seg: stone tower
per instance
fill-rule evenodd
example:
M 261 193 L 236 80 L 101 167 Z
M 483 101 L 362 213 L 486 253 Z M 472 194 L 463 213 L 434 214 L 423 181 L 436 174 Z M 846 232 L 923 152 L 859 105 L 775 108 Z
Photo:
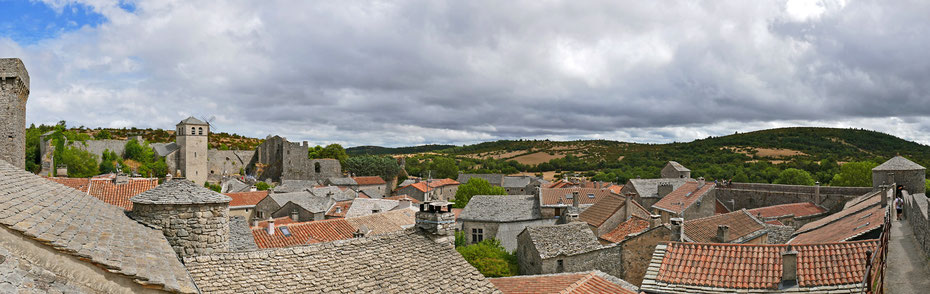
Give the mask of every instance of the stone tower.
M 28 73 L 22 61 L 17 58 L 0 58 L 0 160 L 4 160 L 21 169 L 25 169 L 25 108 L 30 90 L 30 82 Z
M 179 148 L 179 152 L 177 158 L 177 166 L 182 176 L 199 185 L 203 185 L 207 178 L 208 168 L 208 143 L 209 125 L 206 123 L 193 117 L 182 120 L 177 126 L 176 133 L 176 142 Z M 170 171 L 173 173 L 178 171 Z
M 901 156 L 897 156 L 872 169 L 873 188 L 879 189 L 879 185 L 896 183 L 897 185 L 901 186 L 911 194 L 922 194 L 926 192 L 925 180 L 926 176 L 926 171 L 925 167 L 919 165 Z
M 229 248 L 229 204 L 231 198 L 195 184 L 187 179 L 172 179 L 165 183 L 131 198 L 133 207 L 129 214 L 132 218 L 141 223 L 161 230 L 168 241 L 180 257 L 202 255 L 220 252 L 227 252 Z

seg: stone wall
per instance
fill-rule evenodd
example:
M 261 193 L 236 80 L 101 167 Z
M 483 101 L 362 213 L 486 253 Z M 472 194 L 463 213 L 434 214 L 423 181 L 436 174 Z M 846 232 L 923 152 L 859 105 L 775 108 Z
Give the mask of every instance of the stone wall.
M 156 205 L 150 204 L 134 203 L 133 209 L 130 213 L 131 217 L 139 222 L 161 230 L 168 241 L 179 256 L 190 256 L 203 255 L 221 252 L 227 252 L 229 247 L 229 226 L 228 203 L 185 205 L 168 205 L 162 204 Z
M 906 224 L 910 226 L 913 229 L 914 235 L 919 247 L 924 251 L 924 256 L 930 256 L 930 218 L 928 218 L 928 198 L 923 194 L 910 194 L 905 191 L 904 196 L 905 203 L 904 212 L 904 216 L 906 219 Z M 902 226 L 905 222 L 901 222 Z
M 121 156 L 124 154 L 126 144 L 129 140 L 117 140 L 108 139 L 104 140 L 89 140 L 81 142 L 70 142 L 71 146 L 88 152 L 97 156 L 97 162 L 99 163 L 102 159 L 102 153 L 106 150 L 112 151 Z
M 255 154 L 246 169 L 247 173 L 257 175 L 259 180 L 268 180 L 279 183 L 283 180 L 310 180 L 321 181 L 333 177 L 342 177 L 341 165 L 338 160 L 330 159 L 307 159 L 309 144 L 305 141 L 301 143 L 292 143 L 279 136 L 268 138 L 256 148 Z
M 30 90 L 29 77 L 24 65 L 19 59 L 11 58 L 2 58 L 0 62 L 0 160 L 4 160 L 21 169 L 25 169 L 25 108 Z
M 542 274 L 547 274 L 590 271 L 596 269 L 616 277 L 623 277 L 623 268 L 616 263 L 621 260 L 622 252 L 622 247 L 615 244 L 606 246 L 600 249 L 591 251 L 585 253 L 569 256 L 558 256 L 542 260 L 541 265 L 541 270 Z M 558 264 L 559 259 L 563 265 L 560 271 Z
M 791 235 L 795 232 L 795 228 L 791 226 L 787 226 L 775 225 L 766 224 L 765 227 L 768 232 L 768 236 L 765 244 L 785 244 L 791 239 Z
M 237 150 L 221 150 L 211 149 L 207 151 L 208 156 L 207 160 L 208 166 L 208 176 L 207 181 L 212 182 L 221 182 L 224 175 L 230 175 L 239 174 L 240 170 L 245 168 L 251 161 L 255 152 L 249 150 L 245 151 Z
M 712 189 L 703 195 L 700 200 L 696 201 L 683 212 L 681 217 L 687 220 L 692 220 L 715 215 L 716 209 L 716 199 L 717 192 L 716 188 L 712 188 Z
M 877 188 L 881 185 L 895 183 L 898 185 L 904 186 L 904 189 L 913 194 L 925 194 L 926 192 L 925 180 L 926 174 L 926 170 L 911 170 L 907 171 L 872 171 L 873 188 Z M 892 172 L 894 175 L 890 176 Z
M 464 221 L 462 226 L 466 236 L 466 240 L 468 244 L 473 244 L 472 235 L 472 229 L 483 229 L 483 239 L 488 239 L 493 238 L 499 240 L 502 246 L 508 251 L 512 252 L 517 249 L 517 237 L 526 227 L 533 226 L 554 225 L 557 219 L 539 219 L 534 220 L 515 222 L 493 222 L 471 221 Z
M 733 211 L 745 208 L 750 209 L 775 205 L 803 202 L 812 202 L 826 208 L 832 213 L 841 210 L 847 201 L 872 191 L 872 187 L 819 187 L 819 197 L 817 191 L 818 186 L 781 185 L 775 184 L 740 183 L 733 183 L 725 186 L 721 185 L 716 188 L 716 198 Z
M 202 185 L 206 182 L 208 174 L 207 161 L 208 163 L 208 140 L 209 126 L 204 126 L 196 125 L 196 127 L 205 129 L 204 135 L 194 135 L 192 134 L 176 136 L 176 143 L 180 149 L 177 152 L 177 166 L 181 171 L 182 175 L 196 184 Z M 182 125 L 179 127 L 187 128 L 195 126 L 195 125 Z
M 661 225 L 640 233 L 623 241 L 619 245 L 622 251 L 622 255 L 619 263 L 622 273 L 615 276 L 638 286 L 641 284 L 652 257 L 654 251 L 657 244 L 661 242 L 668 242 L 671 238 L 671 230 L 667 226 Z

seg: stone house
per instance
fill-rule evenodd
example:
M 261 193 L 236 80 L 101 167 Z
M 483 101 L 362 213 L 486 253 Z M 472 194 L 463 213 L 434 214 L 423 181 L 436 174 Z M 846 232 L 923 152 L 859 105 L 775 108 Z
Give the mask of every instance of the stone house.
M 828 211 L 827 209 L 811 202 L 794 203 L 785 204 L 749 209 L 749 213 L 755 216 L 767 224 L 789 226 L 797 229 L 804 225 L 827 215 Z
M 683 218 L 687 220 L 711 216 L 716 213 L 715 183 L 706 183 L 702 178 L 696 182 L 686 182 L 677 189 L 668 194 L 652 206 L 654 213 L 661 215 L 663 222 L 667 222 L 672 218 Z
M 343 176 L 341 166 L 338 160 L 332 159 L 311 159 L 307 157 L 309 145 L 306 141 L 302 143 L 290 142 L 279 136 L 270 136 L 256 148 L 254 156 L 246 168 L 246 173 L 256 175 L 256 178 L 263 181 L 280 183 L 284 180 L 299 180 L 322 181 L 326 179 Z
M 509 251 L 515 250 L 517 246 L 517 235 L 529 226 L 550 225 L 555 224 L 555 219 L 544 219 L 539 213 L 539 206 L 538 197 L 527 195 L 516 196 L 508 195 L 476 195 L 471 199 L 456 220 L 461 221 L 467 244 L 474 244 L 486 239 L 493 238 L 499 240 L 504 248 Z
M 231 198 L 229 206 L 229 216 L 238 216 L 242 217 L 247 221 L 255 218 L 255 209 L 257 204 L 267 197 L 270 191 L 254 191 L 250 192 L 245 192 L 225 193 L 223 194 Z
M 720 214 L 702 218 L 684 221 L 683 226 L 682 241 L 705 243 L 723 243 L 746 244 L 768 244 L 768 232 L 767 225 L 744 209 L 724 214 Z
M 517 237 L 517 245 L 516 252 L 521 274 L 548 274 L 594 270 L 600 270 L 613 275 L 618 276 L 623 273 L 613 263 L 620 260 L 621 248 L 613 245 L 603 246 L 585 223 L 570 223 L 572 224 L 537 226 L 526 227 Z
M 356 191 L 362 192 L 363 191 L 370 196 L 378 196 L 382 197 L 388 193 L 392 187 L 389 188 L 387 182 L 379 176 L 355 176 L 351 178 L 356 182 L 357 186 Z
M 636 202 L 632 197 L 626 196 L 627 197 L 609 193 L 578 215 L 578 220 L 587 223 L 595 236 L 601 236 L 613 231 L 619 226 L 634 217 L 638 217 L 641 219 L 651 219 L 650 213 Z
M 283 193 L 271 193 L 256 204 L 254 217 L 249 221 L 253 222 L 270 218 L 290 217 L 296 222 L 322 220 L 326 218 L 326 213 L 334 206 L 336 202 L 355 199 L 357 195 L 354 191 L 347 189 L 343 190 L 336 187 L 323 187 L 313 188 L 295 192 Z
M 661 199 L 687 182 L 694 181 L 693 179 L 673 178 L 661 178 L 659 179 L 630 179 L 622 188 L 618 194 L 623 195 L 634 195 L 634 199 L 639 203 L 645 207 L 651 207 Z
M 800 227 L 794 234 L 788 244 L 827 243 L 849 241 L 875 239 L 879 238 L 884 226 L 884 220 L 890 210 L 887 206 L 890 198 L 894 193 L 891 186 L 887 189 L 874 191 L 849 201 L 841 211 L 834 213 L 815 221 L 810 222 Z
M 435 179 L 437 180 L 419 181 L 414 183 L 397 189 L 394 192 L 395 195 L 406 195 L 421 202 L 438 201 L 453 201 L 459 185 L 460 183 L 451 179 Z
M 494 278 L 489 279 L 493 284 L 505 294 L 532 293 L 604 293 L 635 294 L 640 293 L 638 287 L 618 278 L 597 270 L 584 272 L 541 275 L 524 275 L 508 277 Z
M 906 190 L 911 194 L 922 194 L 926 193 L 925 179 L 926 169 L 922 166 L 900 156 L 896 156 L 872 169 L 872 180 L 874 189 L 878 189 L 881 185 L 885 184 L 889 185 L 896 182 L 898 190 Z
M 677 162 L 673 161 L 669 161 L 663 168 L 660 173 L 662 178 L 681 178 L 686 179 L 691 177 L 691 170 L 685 167 Z
M 509 176 L 502 174 L 468 174 L 460 172 L 457 179 L 458 183 L 467 183 L 470 178 L 480 178 L 488 181 L 490 185 L 505 188 L 508 195 L 527 195 L 535 193 L 535 189 L 549 182 L 539 178 L 531 176 Z

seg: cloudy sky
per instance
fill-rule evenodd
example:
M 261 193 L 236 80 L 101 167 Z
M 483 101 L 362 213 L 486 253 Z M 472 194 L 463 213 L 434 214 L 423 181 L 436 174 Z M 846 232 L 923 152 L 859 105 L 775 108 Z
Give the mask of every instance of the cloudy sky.
M 930 1 L 537 1 L 274 1 L 154 1 L 70 0 L 0 1 L 0 57 L 22 57 L 33 79 L 27 114 L 28 123 L 52 123 L 65 119 L 72 126 L 105 127 L 148 127 L 170 129 L 185 116 L 215 117 L 216 130 L 258 137 L 279 133 L 291 140 L 323 144 L 402 146 L 432 143 L 462 144 L 499 139 L 604 139 L 641 142 L 672 142 L 782 126 L 866 127 L 926 144 L 930 139 Z

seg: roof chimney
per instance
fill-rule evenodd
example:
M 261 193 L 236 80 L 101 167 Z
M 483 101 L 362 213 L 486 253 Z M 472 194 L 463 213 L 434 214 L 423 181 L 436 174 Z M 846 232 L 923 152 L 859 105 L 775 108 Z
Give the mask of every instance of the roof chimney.
M 657 193 L 659 198 L 662 198 L 669 194 L 673 191 L 673 185 L 669 182 L 661 182 L 663 183 L 659 183 L 657 189 Z
M 450 247 L 454 245 L 454 238 L 455 216 L 452 210 L 452 204 L 447 202 L 428 202 L 420 204 L 419 210 L 415 215 L 416 223 L 415 225 L 416 231 L 423 233 L 437 243 L 446 244 Z
M 269 217 L 267 229 L 267 232 L 269 236 L 273 236 L 275 231 L 274 220 L 273 218 Z
M 727 225 L 718 225 L 717 230 L 716 240 L 721 243 L 727 243 L 729 239 L 729 226 Z
M 681 218 L 670 218 L 671 230 L 671 241 L 677 242 L 681 242 L 683 238 L 683 230 L 684 232 L 683 219 Z
M 580 195 L 579 191 L 574 191 L 573 190 L 572 195 L 573 193 L 572 206 L 577 208 L 580 204 L 579 195 Z
M 652 214 L 654 215 L 650 215 L 650 228 L 654 228 L 659 226 L 660 224 L 661 226 L 661 216 L 657 214 Z
M 797 284 L 797 262 L 798 252 L 794 250 L 790 245 L 788 245 L 785 252 L 782 252 L 782 267 L 783 271 L 782 280 L 782 288 L 793 286 Z
M 625 220 L 628 220 L 632 217 L 633 213 L 633 206 L 632 201 L 633 195 L 632 193 L 628 193 L 628 194 L 625 198 L 624 208 L 625 216 Z
M 367 236 L 371 231 L 367 226 L 363 224 L 364 225 L 359 226 L 358 230 L 357 231 L 353 233 L 353 237 L 358 238 Z
M 702 177 L 700 177 L 697 179 L 698 185 L 699 188 L 704 186 L 705 184 L 705 179 Z
M 296 209 L 291 212 L 290 217 L 292 220 L 292 221 L 296 222 L 299 221 L 299 213 Z

